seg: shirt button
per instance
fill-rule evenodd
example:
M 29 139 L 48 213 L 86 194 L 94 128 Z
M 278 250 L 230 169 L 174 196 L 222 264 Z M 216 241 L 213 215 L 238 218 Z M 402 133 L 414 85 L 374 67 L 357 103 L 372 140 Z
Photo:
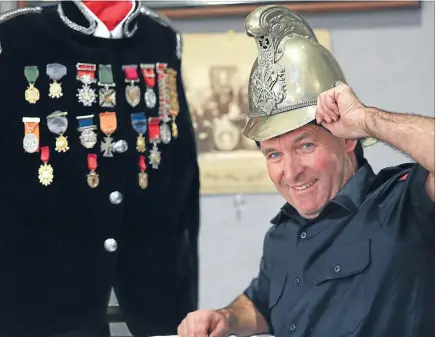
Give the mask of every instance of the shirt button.
M 105 240 L 104 244 L 105 250 L 109 252 L 113 252 L 117 250 L 117 243 L 115 239 L 110 238 L 106 240 Z
M 295 281 L 294 281 L 297 286 L 300 282 L 299 278 L 296 278 Z
M 302 232 L 300 235 L 301 238 L 304 239 L 306 238 L 307 234 L 306 232 Z
M 338 265 L 337 264 L 334 268 L 335 273 L 336 272 L 340 272 L 341 271 L 341 267 Z
M 120 192 L 116 191 L 115 191 L 111 193 L 109 197 L 111 203 L 114 204 L 120 204 L 122 202 L 123 198 L 122 194 Z
M 293 324 L 289 326 L 291 327 L 289 328 L 291 332 L 292 331 L 296 331 L 296 326 Z

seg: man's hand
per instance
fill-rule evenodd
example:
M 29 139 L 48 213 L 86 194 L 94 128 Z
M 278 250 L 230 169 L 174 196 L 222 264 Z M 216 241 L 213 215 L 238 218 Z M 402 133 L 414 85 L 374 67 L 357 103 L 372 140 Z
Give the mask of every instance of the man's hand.
M 316 119 L 317 123 L 321 124 L 336 136 L 342 138 L 353 139 L 367 137 L 367 134 L 365 122 L 365 107 L 358 99 L 351 89 L 346 84 L 340 83 L 334 88 L 326 91 L 318 96 L 316 112 Z
M 225 310 L 199 310 L 188 314 L 185 319 L 181 322 L 178 328 L 178 337 L 226 337 L 230 334 L 229 327 L 229 315 L 227 315 Z

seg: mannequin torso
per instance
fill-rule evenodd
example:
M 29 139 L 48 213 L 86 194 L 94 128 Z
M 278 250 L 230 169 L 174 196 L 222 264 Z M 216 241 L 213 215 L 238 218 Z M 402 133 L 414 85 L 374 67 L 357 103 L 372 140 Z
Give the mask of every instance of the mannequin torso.
M 64 1 L 58 6 L 22 10 L 4 15 L 0 27 L 0 141 L 4 161 L 0 168 L 0 181 L 5 197 L 0 205 L 0 266 L 2 273 L 0 280 L 0 337 L 53 337 L 72 330 L 95 331 L 105 320 L 110 291 L 113 287 L 129 328 L 135 337 L 177 334 L 177 326 L 186 314 L 196 309 L 198 288 L 197 241 L 199 225 L 199 175 L 194 133 L 181 78 L 181 47 L 179 35 L 154 13 L 136 3 L 126 15 L 110 22 L 91 4 L 87 4 L 105 23 L 107 32 L 119 22 L 109 36 L 99 33 L 99 23 L 77 2 Z M 118 29 L 119 39 L 112 34 Z M 78 332 L 75 336 L 89 336 Z

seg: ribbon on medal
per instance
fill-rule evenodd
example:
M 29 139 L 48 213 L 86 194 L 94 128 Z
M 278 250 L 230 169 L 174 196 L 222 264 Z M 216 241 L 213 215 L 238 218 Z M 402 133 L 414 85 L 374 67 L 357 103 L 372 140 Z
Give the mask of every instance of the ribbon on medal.
M 87 176 L 87 181 L 88 185 L 92 188 L 96 188 L 99 184 L 99 175 L 94 171 L 96 170 L 98 166 L 97 159 L 97 155 L 95 154 L 88 154 L 87 157 L 87 163 L 89 171 L 90 171 Z
M 55 150 L 58 152 L 65 152 L 69 150 L 68 142 L 67 137 L 63 135 L 67 131 L 68 125 L 67 112 L 56 111 L 51 114 L 47 116 L 47 125 L 49 130 L 53 133 L 57 135 L 56 142 Z
M 96 82 L 95 76 L 96 66 L 95 64 L 79 63 L 76 66 L 77 70 L 77 74 L 76 79 L 80 81 L 83 84 L 81 88 L 78 89 L 78 93 L 75 95 L 78 97 L 79 103 L 81 103 L 85 106 L 89 107 L 97 101 L 97 96 L 94 89 L 91 86 L 91 84 Z
M 142 154 L 139 159 L 138 165 L 140 171 L 138 175 L 138 183 L 141 188 L 144 189 L 148 186 L 148 176 L 146 172 L 147 167 L 146 163 L 145 158 Z
M 105 65 L 101 64 L 99 67 L 99 80 L 98 85 L 104 87 L 99 89 L 99 103 L 101 107 L 107 107 L 111 108 L 115 107 L 116 103 L 116 94 L 115 85 L 112 72 L 112 68 L 110 64 Z
M 136 143 L 136 147 L 137 151 L 141 153 L 145 152 L 146 148 L 146 141 L 143 135 L 146 133 L 147 129 L 147 123 L 146 119 L 145 114 L 144 112 L 139 112 L 137 113 L 132 113 L 131 116 L 131 123 L 133 128 L 137 133 L 138 135 Z
M 40 134 L 39 130 L 39 126 L 40 118 L 36 117 L 23 117 L 24 129 L 23 147 L 26 153 L 34 153 L 39 151 Z
M 140 89 L 135 83 L 139 82 L 139 76 L 137 68 L 137 65 L 126 65 L 122 67 L 125 74 L 125 82 L 130 84 L 126 86 L 125 93 L 126 100 L 130 106 L 135 107 L 140 103 Z
M 48 162 L 50 158 L 50 151 L 48 146 L 44 146 L 42 147 L 41 148 L 41 153 L 40 158 L 42 162 L 42 163 L 38 171 L 38 176 L 39 180 L 42 185 L 47 186 L 51 184 L 53 180 L 54 176 L 52 167 Z
M 178 98 L 177 85 L 177 71 L 169 67 L 167 71 L 168 78 L 169 102 L 170 109 L 170 113 L 172 117 L 172 136 L 176 139 L 178 136 L 178 128 L 176 123 L 176 119 L 178 115 L 180 110 Z
M 149 157 L 149 161 L 152 166 L 153 169 L 158 169 L 161 161 L 161 154 L 159 150 L 158 149 L 157 144 L 161 142 L 160 127 L 159 128 L 160 118 L 158 117 L 151 117 L 148 119 L 149 137 L 149 142 L 153 144 L 153 148 L 150 151 Z
M 168 84 L 167 63 L 157 63 L 158 82 L 159 92 L 159 114 L 162 121 L 160 128 L 161 139 L 164 144 L 168 144 L 171 140 L 171 132 L 170 128 L 167 123 L 171 120 L 169 116 L 169 99 Z
M 97 135 L 94 130 L 96 130 L 98 126 L 94 125 L 93 119 L 94 115 L 90 113 L 90 115 L 77 116 L 76 118 L 78 122 L 78 126 L 77 130 L 81 133 L 79 138 L 81 143 L 85 148 L 90 149 L 94 147 L 96 145 L 97 141 Z
M 62 87 L 60 83 L 59 82 L 67 73 L 67 69 L 64 65 L 57 63 L 50 63 L 52 64 L 47 64 L 46 69 L 46 73 L 47 75 L 53 82 L 49 84 L 49 97 L 52 98 L 59 98 L 63 96 Z
M 113 153 L 117 151 L 114 148 L 112 143 L 113 139 L 111 136 L 117 129 L 117 118 L 115 112 L 103 112 L 99 114 L 100 118 L 100 129 L 106 136 L 101 143 L 101 149 L 104 157 L 113 157 Z
M 40 95 L 39 91 L 35 86 L 35 84 L 39 76 L 39 70 L 38 66 L 26 66 L 24 69 L 24 74 L 29 84 L 25 92 L 25 99 L 31 104 L 36 104 L 36 102 L 40 100 Z
M 156 106 L 157 100 L 156 95 L 153 88 L 154 88 L 156 82 L 155 75 L 155 65 L 153 64 L 140 64 L 141 72 L 143 76 L 145 84 L 146 84 L 146 91 L 144 95 L 144 99 L 146 103 L 146 106 L 150 109 L 154 108 Z

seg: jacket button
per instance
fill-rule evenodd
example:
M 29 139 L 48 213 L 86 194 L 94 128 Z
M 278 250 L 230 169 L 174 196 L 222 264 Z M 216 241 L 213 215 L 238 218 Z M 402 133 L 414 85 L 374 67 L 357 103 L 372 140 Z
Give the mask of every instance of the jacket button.
M 296 331 L 296 326 L 293 324 L 289 326 L 291 327 L 289 328 L 291 332 L 292 331 Z
M 307 237 L 307 233 L 306 232 L 302 232 L 300 235 L 301 238 L 304 239 Z
M 109 197 L 111 203 L 114 204 L 119 204 L 123 201 L 123 197 L 121 193 L 117 191 L 115 191 L 111 193 Z
M 104 243 L 104 248 L 105 246 L 106 251 L 111 252 L 113 252 L 117 250 L 117 241 L 111 238 L 110 239 L 106 239 Z
M 335 273 L 336 272 L 340 272 L 342 270 L 340 266 L 338 265 L 337 264 L 334 268 Z

